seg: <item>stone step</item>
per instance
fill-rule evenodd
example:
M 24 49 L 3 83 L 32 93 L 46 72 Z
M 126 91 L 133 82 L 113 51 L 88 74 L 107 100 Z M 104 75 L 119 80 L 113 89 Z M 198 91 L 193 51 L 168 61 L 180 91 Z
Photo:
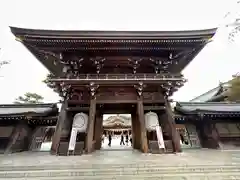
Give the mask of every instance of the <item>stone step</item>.
M 121 175 L 119 176 L 127 175 L 131 176 L 132 175 L 139 175 L 156 176 L 160 174 L 169 176 L 170 175 L 172 176 L 182 174 L 187 175 L 194 174 L 198 175 L 205 174 L 221 174 L 221 173 L 230 175 L 235 173 L 239 173 L 240 176 L 240 166 L 236 167 L 234 166 L 230 166 L 228 167 L 207 167 L 203 168 L 203 167 L 199 168 L 195 167 L 187 167 L 185 168 L 181 167 L 171 168 L 166 167 L 162 168 L 161 167 L 151 168 L 146 167 L 138 168 L 121 168 L 113 169 L 115 168 L 107 169 L 75 169 L 47 170 L 43 170 L 15 171 L 0 171 L 0 178 L 20 178 L 29 177 L 27 178 L 34 177 L 56 177 L 81 176 L 89 176 L 93 177 L 98 176 L 110 176 Z
M 163 174 L 153 175 L 115 175 L 105 176 L 107 175 L 101 176 L 67 176 L 55 177 L 51 176 L 45 177 L 28 177 L 20 178 L 22 177 L 10 178 L 6 177 L 4 178 L 0 178 L 0 180 L 7 180 L 5 179 L 12 180 L 67 180 L 103 180 L 101 179 L 108 180 L 122 180 L 124 177 L 124 180 L 201 180 L 205 179 L 212 180 L 239 180 L 240 178 L 240 173 L 225 173 L 201 174 L 196 174 L 192 173 L 187 175 L 182 173 L 181 173 L 173 175 L 169 174 L 167 175 Z
M 141 168 L 146 168 L 155 169 L 153 168 L 163 169 L 167 168 L 168 169 L 184 169 L 188 168 L 193 169 L 209 169 L 213 168 L 217 169 L 222 168 L 226 168 L 230 167 L 231 168 L 236 167 L 240 167 L 240 164 L 226 164 L 222 165 L 218 164 L 206 165 L 207 164 L 197 165 L 188 165 L 180 164 L 177 166 L 170 165 L 166 164 L 153 164 L 155 163 L 149 164 L 151 163 L 143 164 L 145 163 L 137 164 L 96 164 L 86 163 L 88 164 L 82 163 L 84 164 L 68 165 L 42 165 L 36 166 L 38 165 L 26 166 L 0 166 L 0 172 L 3 171 L 20 171 L 39 170 L 56 170 L 75 169 L 81 169 L 83 170 L 94 169 L 98 170 L 111 169 L 134 168 L 140 169 Z

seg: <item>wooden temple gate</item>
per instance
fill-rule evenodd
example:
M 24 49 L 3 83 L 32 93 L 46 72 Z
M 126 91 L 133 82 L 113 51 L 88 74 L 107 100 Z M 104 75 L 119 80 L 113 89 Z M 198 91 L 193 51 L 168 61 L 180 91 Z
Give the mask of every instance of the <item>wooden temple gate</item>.
M 148 143 L 151 137 L 146 129 L 145 112 L 153 111 L 158 114 L 160 124 L 165 134 L 166 140 L 166 148 L 172 147 L 173 152 L 181 152 L 179 136 L 177 132 L 172 110 L 170 106 L 169 97 L 182 86 L 186 80 L 182 76 L 181 71 L 206 44 L 215 33 L 216 29 L 196 31 L 158 32 L 102 31 L 61 31 L 33 30 L 17 28 L 12 27 L 11 30 L 16 37 L 21 42 L 48 68 L 50 72 L 48 85 L 60 94 L 63 100 L 54 136 L 51 150 L 52 154 L 66 155 L 71 154 L 91 153 L 96 149 L 100 149 L 100 140 L 102 132 L 102 118 L 104 113 L 120 113 L 124 111 L 132 115 L 133 148 L 141 150 L 143 153 L 151 152 L 151 148 L 156 147 Z M 83 113 L 88 116 L 87 123 L 83 117 L 73 129 L 74 116 L 79 113 Z M 74 144 L 71 144 L 71 138 L 74 138 Z M 69 153 L 69 147 L 74 150 Z

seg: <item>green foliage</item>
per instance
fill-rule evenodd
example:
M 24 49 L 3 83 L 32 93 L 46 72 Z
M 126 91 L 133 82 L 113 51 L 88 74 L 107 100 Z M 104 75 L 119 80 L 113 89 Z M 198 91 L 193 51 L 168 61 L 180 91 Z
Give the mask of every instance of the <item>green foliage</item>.
M 53 91 L 58 93 L 58 89 L 57 91 L 55 83 L 51 82 L 50 79 L 56 78 L 53 74 L 49 73 L 50 74 L 47 74 L 46 78 L 41 82 L 45 83 L 49 88 L 53 89 Z
M 45 83 L 49 88 L 54 88 L 54 83 L 50 82 L 50 78 L 51 79 L 55 77 L 53 74 L 49 73 L 50 74 L 47 74 L 46 78 L 41 82 Z
M 20 96 L 16 99 L 14 103 L 17 104 L 25 104 L 30 103 L 35 104 L 42 103 L 42 102 L 44 98 L 42 96 L 35 93 L 32 93 L 28 92 L 23 95 L 25 96 Z
M 229 93 L 228 94 L 227 100 L 230 101 L 234 102 L 239 101 L 240 101 L 240 75 L 236 75 L 232 77 L 234 78 L 230 81 Z
M 51 73 L 47 74 L 46 78 L 41 82 L 48 84 L 50 79 L 51 79 L 53 75 Z

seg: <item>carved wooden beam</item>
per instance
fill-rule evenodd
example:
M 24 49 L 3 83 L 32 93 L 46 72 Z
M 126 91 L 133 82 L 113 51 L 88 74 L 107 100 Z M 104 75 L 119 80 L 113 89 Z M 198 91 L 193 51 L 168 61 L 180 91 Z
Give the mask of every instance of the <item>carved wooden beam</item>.
M 70 97 L 72 96 L 72 85 L 66 84 L 63 82 L 60 84 L 60 90 L 59 95 L 65 99 L 67 100 L 71 98 Z
M 183 51 L 176 53 L 178 52 L 170 52 L 169 55 L 168 59 L 173 61 L 173 65 L 171 67 L 171 71 L 174 67 L 178 66 L 176 67 L 180 66 L 180 63 L 184 62 L 189 57 L 196 51 L 199 50 L 199 47 L 195 48 L 193 48 Z
M 172 62 L 174 61 L 164 58 L 150 58 L 149 60 L 153 63 L 152 65 L 154 68 L 156 74 L 163 73 L 169 73 L 168 70 L 169 66 L 174 63 Z
M 176 65 L 177 63 L 178 65 L 179 60 L 185 57 L 190 55 L 191 54 L 195 51 L 196 51 L 196 48 L 192 48 L 194 49 L 189 49 L 184 51 L 178 52 L 170 52 L 169 55 L 168 59 L 170 60 L 174 60 Z
M 96 99 L 96 92 L 99 86 L 99 85 L 94 84 L 96 83 L 90 82 L 89 86 L 90 92 L 92 98 Z
M 134 75 L 137 71 L 137 69 L 140 65 L 140 62 L 143 60 L 139 58 L 128 58 L 129 64 L 133 66 L 133 73 Z
M 143 90 L 146 86 L 142 83 L 144 82 L 140 82 L 136 85 L 133 86 L 136 88 L 137 92 L 140 97 L 142 96 Z
M 167 97 L 172 96 L 174 92 L 178 90 L 178 88 L 182 87 L 186 81 L 186 79 L 181 79 L 183 80 L 176 81 L 172 82 L 174 81 L 165 81 L 167 82 L 160 85 L 165 96 Z
M 105 62 L 106 58 L 100 57 L 96 57 L 94 58 L 90 58 L 90 59 L 96 67 L 96 71 L 98 75 L 99 74 L 101 69 L 104 65 L 104 60 Z

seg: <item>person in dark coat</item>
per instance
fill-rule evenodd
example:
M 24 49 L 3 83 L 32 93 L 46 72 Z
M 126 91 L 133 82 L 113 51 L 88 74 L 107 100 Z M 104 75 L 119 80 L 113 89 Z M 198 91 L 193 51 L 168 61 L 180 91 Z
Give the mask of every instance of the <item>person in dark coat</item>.
M 126 144 L 128 147 L 129 135 L 129 134 L 127 132 L 125 139 L 126 137 Z
M 108 146 L 110 147 L 111 146 L 112 136 L 110 132 L 108 135 L 109 144 L 108 142 Z
M 122 132 L 121 136 L 120 145 L 125 145 L 124 140 L 124 134 Z
M 132 147 L 132 134 L 130 134 L 130 139 L 129 140 L 131 144 Z

